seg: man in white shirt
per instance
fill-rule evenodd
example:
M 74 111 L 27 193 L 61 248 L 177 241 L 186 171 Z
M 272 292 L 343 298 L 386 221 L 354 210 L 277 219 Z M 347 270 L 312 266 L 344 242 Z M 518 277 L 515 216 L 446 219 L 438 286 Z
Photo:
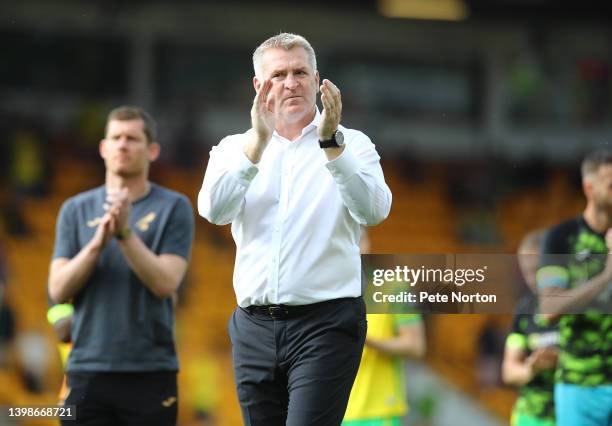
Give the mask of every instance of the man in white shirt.
M 342 108 L 340 90 L 328 80 L 320 81 L 314 50 L 305 38 L 284 32 L 263 42 L 253 54 L 255 98 L 251 112 L 252 128 L 245 133 L 226 137 L 212 151 L 198 200 L 198 213 L 214 224 L 231 224 L 237 251 L 233 281 L 238 304 L 229 324 L 237 389 L 245 425 L 280 425 L 340 425 L 360 360 L 366 332 L 365 309 L 361 294 L 361 279 L 359 249 L 360 225 L 376 225 L 388 216 L 392 199 L 374 145 L 364 133 L 339 125 Z M 320 89 L 323 108 L 321 114 L 316 106 L 316 96 Z

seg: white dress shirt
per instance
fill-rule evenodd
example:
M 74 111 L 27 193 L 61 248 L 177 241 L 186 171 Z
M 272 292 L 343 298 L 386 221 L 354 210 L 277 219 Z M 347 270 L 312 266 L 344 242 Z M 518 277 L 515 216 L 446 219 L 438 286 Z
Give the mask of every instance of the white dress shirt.
M 302 130 L 301 136 L 296 141 L 289 141 L 275 132 L 257 165 L 252 164 L 243 151 L 252 130 L 225 138 L 211 150 L 210 158 L 198 199 L 198 213 L 214 224 L 232 224 L 231 231 L 237 247 L 233 282 L 239 306 L 276 304 L 303 305 L 344 297 L 358 297 L 361 293 L 361 266 L 359 249 L 360 225 L 374 225 L 385 219 L 389 214 L 392 196 L 385 182 L 379 156 L 369 138 L 361 132 L 338 126 L 344 135 L 346 147 L 336 159 L 329 161 L 318 143 L 317 127 L 320 121 L 320 114 L 317 110 L 314 120 Z

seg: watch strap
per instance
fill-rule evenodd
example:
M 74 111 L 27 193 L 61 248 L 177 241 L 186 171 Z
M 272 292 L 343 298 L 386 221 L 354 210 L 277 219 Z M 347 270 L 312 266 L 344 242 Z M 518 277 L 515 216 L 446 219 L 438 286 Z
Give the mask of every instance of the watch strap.
M 132 233 L 132 232 L 131 228 L 127 227 L 119 231 L 115 234 L 115 236 L 119 241 L 123 241 L 130 237 Z
M 328 148 L 339 147 L 334 137 L 330 140 L 324 141 L 319 140 L 319 144 L 321 148 Z

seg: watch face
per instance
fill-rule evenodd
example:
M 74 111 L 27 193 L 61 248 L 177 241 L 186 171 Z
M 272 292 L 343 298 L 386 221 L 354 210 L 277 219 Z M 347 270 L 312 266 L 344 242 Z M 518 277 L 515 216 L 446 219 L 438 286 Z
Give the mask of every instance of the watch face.
M 344 144 L 344 136 L 342 132 L 338 130 L 335 134 L 335 140 L 338 146 L 343 146 Z

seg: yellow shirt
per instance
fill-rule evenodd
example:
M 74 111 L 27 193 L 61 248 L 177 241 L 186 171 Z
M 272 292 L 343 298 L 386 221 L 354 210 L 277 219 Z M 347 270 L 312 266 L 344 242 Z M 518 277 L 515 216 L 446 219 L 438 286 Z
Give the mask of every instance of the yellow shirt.
M 366 346 L 363 353 L 358 373 L 352 389 L 344 420 L 354 420 L 406 415 L 408 408 L 406 401 L 404 363 L 400 358 L 387 355 Z M 421 321 L 421 316 L 417 314 L 368 314 L 368 337 L 380 339 L 395 337 L 398 333 L 398 328 L 403 325 L 412 324 Z

